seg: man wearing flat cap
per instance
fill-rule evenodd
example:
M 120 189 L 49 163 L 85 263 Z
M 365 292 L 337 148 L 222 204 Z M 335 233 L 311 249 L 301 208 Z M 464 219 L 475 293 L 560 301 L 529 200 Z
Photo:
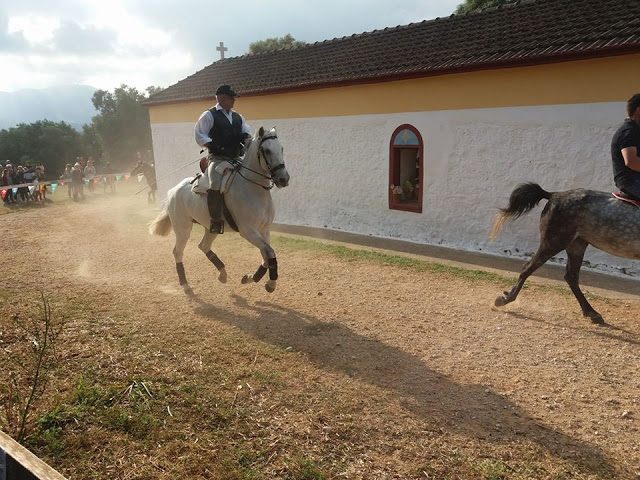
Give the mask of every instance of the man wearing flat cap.
M 245 142 L 251 138 L 250 129 L 242 115 L 232 109 L 235 102 L 236 93 L 230 85 L 220 85 L 216 91 L 216 105 L 202 113 L 195 126 L 195 138 L 198 145 L 202 147 L 207 147 L 209 167 L 207 168 L 210 184 L 207 197 L 208 208 L 211 218 L 210 233 L 224 233 L 224 220 L 222 216 L 222 196 L 220 192 L 222 176 L 225 172 L 224 164 L 230 160 L 237 160 L 244 152 Z

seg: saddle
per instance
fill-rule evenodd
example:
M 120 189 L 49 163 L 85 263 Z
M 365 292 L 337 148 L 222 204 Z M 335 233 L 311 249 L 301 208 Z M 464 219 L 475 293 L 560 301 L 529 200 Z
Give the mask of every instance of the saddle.
M 632 204 L 636 206 L 638 208 L 640 208 L 640 200 L 637 199 L 623 192 L 616 192 L 611 194 L 618 199 Z

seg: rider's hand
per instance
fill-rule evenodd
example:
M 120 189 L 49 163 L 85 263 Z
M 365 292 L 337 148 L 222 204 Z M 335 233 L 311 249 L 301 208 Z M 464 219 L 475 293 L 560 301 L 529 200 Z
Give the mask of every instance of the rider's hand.
M 209 152 L 215 155 L 218 155 L 222 153 L 222 149 L 218 146 L 213 144 L 212 142 L 209 142 L 204 145 L 204 146 L 208 148 Z

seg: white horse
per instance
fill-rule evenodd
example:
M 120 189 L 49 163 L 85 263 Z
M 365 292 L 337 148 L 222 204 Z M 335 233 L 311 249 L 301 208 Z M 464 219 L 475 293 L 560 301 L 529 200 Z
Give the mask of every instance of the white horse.
M 262 126 L 250 142 L 243 160 L 233 173 L 224 196 L 225 203 L 243 238 L 260 249 L 263 262 L 253 275 L 245 275 L 242 279 L 242 283 L 257 282 L 269 271 L 269 279 L 264 286 L 269 293 L 275 290 L 278 276 L 276 255 L 270 244 L 270 226 L 276 214 L 270 191 L 273 185 L 282 188 L 288 185 L 290 176 L 285 167 L 283 159 L 283 150 L 274 127 L 267 134 Z M 175 233 L 176 241 L 173 251 L 180 284 L 189 295 L 193 291 L 187 282 L 183 264 L 183 252 L 190 235 L 194 221 L 205 227 L 205 233 L 198 246 L 219 271 L 218 281 L 226 284 L 227 276 L 225 265 L 210 248 L 218 234 L 209 233 L 210 216 L 208 211 L 206 195 L 193 193 L 191 189 L 192 178 L 187 178 L 169 190 L 161 212 L 149 227 L 149 233 L 166 237 L 172 228 Z

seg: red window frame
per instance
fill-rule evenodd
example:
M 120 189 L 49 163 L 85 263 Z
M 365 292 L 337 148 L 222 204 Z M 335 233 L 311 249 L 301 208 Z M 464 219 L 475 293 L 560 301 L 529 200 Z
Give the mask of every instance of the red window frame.
M 422 138 L 418 130 L 410 124 L 402 124 L 395 129 L 391 137 L 389 147 L 389 182 L 387 190 L 388 194 L 389 209 L 400 210 L 418 213 L 422 213 L 422 206 L 424 185 L 423 142 Z M 416 150 L 417 155 L 419 180 L 418 179 L 417 201 L 398 201 L 394 200 L 391 190 L 391 185 L 397 185 L 400 181 L 400 160 L 401 150 L 408 149 Z M 406 129 L 416 134 L 418 145 L 395 145 L 394 141 L 399 132 Z

